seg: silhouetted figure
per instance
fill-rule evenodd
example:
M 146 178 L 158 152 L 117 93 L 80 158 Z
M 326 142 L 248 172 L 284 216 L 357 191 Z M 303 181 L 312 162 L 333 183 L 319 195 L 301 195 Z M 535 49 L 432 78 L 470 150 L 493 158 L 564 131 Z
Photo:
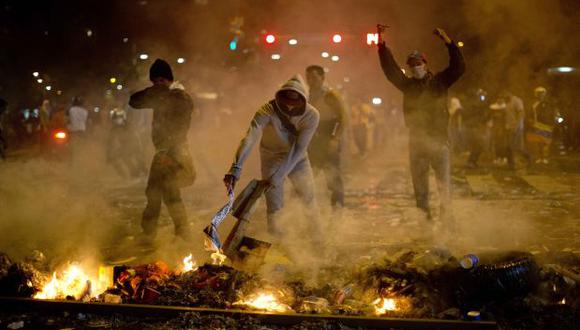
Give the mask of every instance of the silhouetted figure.
M 154 85 L 131 95 L 129 103 L 134 109 L 152 108 L 154 112 L 152 126 L 152 138 L 156 151 L 151 165 L 146 192 L 147 200 L 147 205 L 143 213 L 142 226 L 146 239 L 153 239 L 157 232 L 157 225 L 162 202 L 166 205 L 175 226 L 175 235 L 186 240 L 191 240 L 190 230 L 185 207 L 181 197 L 180 189 L 193 184 L 195 177 L 195 173 L 188 145 L 187 136 L 190 126 L 193 104 L 191 97 L 183 90 L 170 88 L 173 81 L 173 74 L 169 64 L 158 58 L 150 68 L 150 80 Z

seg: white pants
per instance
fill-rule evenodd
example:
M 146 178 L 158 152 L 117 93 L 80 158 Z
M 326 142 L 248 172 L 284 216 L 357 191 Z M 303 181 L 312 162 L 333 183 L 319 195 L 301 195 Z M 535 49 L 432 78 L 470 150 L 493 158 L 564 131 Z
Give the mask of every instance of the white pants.
M 309 222 L 312 233 L 312 239 L 316 239 L 320 235 L 318 219 L 318 211 L 315 200 L 313 172 L 307 156 L 303 160 L 299 161 L 287 176 L 290 180 L 294 188 L 304 205 L 306 214 Z M 277 219 L 280 212 L 284 205 L 284 185 L 285 179 L 282 182 L 274 184 L 265 194 L 267 207 L 268 231 L 275 235 L 279 235 L 283 233 L 280 229 Z M 274 159 L 262 156 L 261 161 L 262 175 L 263 179 L 269 179 L 278 169 L 282 160 L 278 159 Z

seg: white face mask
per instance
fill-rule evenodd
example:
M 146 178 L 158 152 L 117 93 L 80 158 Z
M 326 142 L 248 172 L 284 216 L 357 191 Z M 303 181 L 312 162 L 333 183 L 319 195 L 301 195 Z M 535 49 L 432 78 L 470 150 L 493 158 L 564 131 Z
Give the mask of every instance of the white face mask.
M 420 65 L 412 67 L 412 71 L 413 77 L 417 79 L 421 79 L 426 75 L 427 71 L 426 65 L 424 63 Z

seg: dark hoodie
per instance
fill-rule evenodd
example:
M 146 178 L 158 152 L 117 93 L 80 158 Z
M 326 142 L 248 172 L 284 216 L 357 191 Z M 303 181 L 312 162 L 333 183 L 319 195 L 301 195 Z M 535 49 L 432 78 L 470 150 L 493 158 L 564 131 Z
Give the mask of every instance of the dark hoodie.
M 315 108 L 306 102 L 308 99 L 305 85 L 301 76 L 297 75 L 285 83 L 276 94 L 276 98 L 262 106 L 256 113 L 245 136 L 240 143 L 233 163 L 229 173 L 239 179 L 243 164 L 249 155 L 254 145 L 260 140 L 260 151 L 263 174 L 272 175 L 263 179 L 270 179 L 274 182 L 281 182 L 286 175 L 292 170 L 297 163 L 307 157 L 307 150 L 313 135 L 318 127 L 319 119 L 319 113 Z M 278 94 L 284 90 L 292 90 L 298 92 L 305 101 L 306 107 L 296 115 L 290 116 L 278 107 L 280 111 L 276 111 L 275 107 L 278 103 Z M 279 116 L 285 116 L 289 123 L 294 126 L 296 132 L 292 132 L 286 128 Z
M 155 85 L 135 93 L 130 98 L 129 105 L 136 109 L 151 108 L 154 110 L 152 126 L 152 139 L 156 150 L 168 150 L 174 147 L 187 143 L 187 136 L 190 125 L 193 108 L 193 103 L 191 97 L 184 91 L 180 89 L 171 89 L 167 87 L 159 85 Z
M 463 57 L 457 45 L 453 43 L 447 45 L 450 59 L 448 68 L 436 74 L 428 73 L 423 79 L 419 79 L 407 77 L 396 62 L 389 48 L 383 42 L 379 47 L 379 55 L 381 67 L 387 78 L 396 87 L 404 93 L 403 106 L 405 122 L 411 133 L 423 133 L 432 138 L 445 142 L 448 138 L 447 132 L 449 116 L 447 108 L 447 89 L 460 78 L 465 71 L 465 65 Z

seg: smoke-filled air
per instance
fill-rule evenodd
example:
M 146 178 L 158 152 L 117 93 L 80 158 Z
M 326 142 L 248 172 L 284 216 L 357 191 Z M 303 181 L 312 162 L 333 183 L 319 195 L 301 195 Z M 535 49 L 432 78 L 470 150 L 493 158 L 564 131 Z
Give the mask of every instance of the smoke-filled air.
M 0 326 L 12 329 L 109 327 L 153 329 L 573 329 L 580 309 L 580 119 L 579 2 L 573 0 L 333 1 L 230 0 L 24 1 L 8 0 L 0 2 L 0 193 Z

